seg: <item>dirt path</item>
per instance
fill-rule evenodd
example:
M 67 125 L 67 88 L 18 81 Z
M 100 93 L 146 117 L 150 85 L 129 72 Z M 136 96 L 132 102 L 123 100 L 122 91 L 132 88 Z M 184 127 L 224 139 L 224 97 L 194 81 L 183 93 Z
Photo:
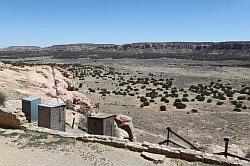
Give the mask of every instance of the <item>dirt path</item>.
M 153 162 L 144 159 L 140 157 L 140 153 L 132 152 L 128 150 L 116 148 L 111 147 L 95 143 L 85 143 L 69 139 L 57 137 L 45 134 L 30 132 L 25 132 L 17 130 L 16 131 L 10 130 L 5 130 L 1 129 L 0 132 L 0 165 L 9 166 L 25 166 L 36 165 L 41 166 L 45 165 L 56 166 L 67 165 L 76 166 L 80 165 L 84 166 L 93 165 L 116 165 L 123 166 L 127 165 L 146 166 L 155 165 Z M 176 166 L 184 166 L 195 165 L 200 166 L 205 164 L 199 163 L 191 163 L 186 161 L 174 159 L 170 159 L 166 158 L 164 162 L 156 165 Z

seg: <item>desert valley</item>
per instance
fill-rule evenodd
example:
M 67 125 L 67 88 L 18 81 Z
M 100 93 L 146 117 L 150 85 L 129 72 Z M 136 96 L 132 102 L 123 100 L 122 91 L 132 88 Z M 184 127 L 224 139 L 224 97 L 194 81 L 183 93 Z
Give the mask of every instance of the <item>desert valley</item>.
M 167 126 L 190 142 L 202 152 L 215 153 L 224 151 L 224 138 L 230 138 L 229 151 L 235 155 L 250 159 L 250 72 L 249 68 L 250 62 L 250 42 L 222 42 L 220 43 L 139 43 L 123 45 L 103 45 L 87 44 L 61 45 L 44 48 L 36 47 L 11 47 L 0 50 L 0 91 L 7 96 L 2 110 L 8 112 L 10 108 L 16 112 L 16 116 L 23 118 L 21 100 L 29 96 L 40 96 L 43 102 L 62 103 L 66 104 L 66 131 L 73 133 L 84 133 L 88 130 L 86 124 L 86 117 L 94 113 L 103 113 L 119 115 L 125 117 L 130 121 L 129 130 L 118 129 L 119 137 L 140 142 L 159 143 L 167 139 Z M 181 143 L 178 138 L 170 136 L 177 143 L 189 148 L 185 143 Z M 76 117 L 76 128 L 71 128 L 72 120 Z M 20 123 L 9 126 L 19 128 Z

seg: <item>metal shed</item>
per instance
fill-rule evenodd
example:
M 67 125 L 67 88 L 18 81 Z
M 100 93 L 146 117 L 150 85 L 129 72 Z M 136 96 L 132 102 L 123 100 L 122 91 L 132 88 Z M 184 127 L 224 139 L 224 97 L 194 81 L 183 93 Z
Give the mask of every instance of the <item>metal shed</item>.
M 30 97 L 23 98 L 22 101 L 22 110 L 25 114 L 26 118 L 27 118 L 28 122 L 37 122 L 38 120 L 38 106 L 41 102 L 41 98 L 40 97 L 32 96 L 28 96 Z
M 41 127 L 45 127 L 51 129 L 63 131 L 66 131 L 65 124 L 65 106 L 67 105 L 61 104 L 42 104 L 38 105 L 38 126 Z
M 88 128 L 88 133 L 91 134 L 101 135 L 114 136 L 115 134 L 115 129 L 114 122 L 116 115 L 108 114 L 95 114 L 97 115 L 90 116 L 89 115 L 87 124 Z

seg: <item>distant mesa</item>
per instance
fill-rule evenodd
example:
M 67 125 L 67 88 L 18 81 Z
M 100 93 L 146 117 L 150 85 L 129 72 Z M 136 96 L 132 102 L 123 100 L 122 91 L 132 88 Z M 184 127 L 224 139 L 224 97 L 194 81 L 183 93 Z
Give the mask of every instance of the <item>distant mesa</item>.
M 161 58 L 179 58 L 186 59 L 209 60 L 250 60 L 250 41 L 231 41 L 227 42 L 153 42 L 135 43 L 119 45 L 113 44 L 95 44 L 89 43 L 77 44 L 55 45 L 48 47 L 43 48 L 35 46 L 13 46 L 5 48 L 0 51 L 0 56 L 16 58 L 30 57 L 43 56 L 52 56 L 55 58 L 61 58 L 65 59 L 70 58 L 95 58 L 99 59 L 108 58 L 118 59 L 125 58 L 150 59 Z M 21 53 L 23 52 L 28 54 L 17 55 L 17 53 Z
M 16 52 L 21 51 L 36 51 L 41 49 L 41 47 L 35 46 L 11 46 L 9 47 L 4 48 L 1 50 L 6 51 L 18 51 Z

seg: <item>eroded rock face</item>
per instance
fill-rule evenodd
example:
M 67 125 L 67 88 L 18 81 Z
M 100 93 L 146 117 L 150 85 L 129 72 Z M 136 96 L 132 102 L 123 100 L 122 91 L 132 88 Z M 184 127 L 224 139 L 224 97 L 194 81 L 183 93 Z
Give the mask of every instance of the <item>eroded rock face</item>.
M 72 79 L 74 78 L 74 74 L 70 71 L 63 68 L 57 67 L 55 68 L 57 69 L 61 72 L 63 76 L 67 78 Z
M 124 115 L 117 115 L 115 119 L 115 121 L 118 127 L 124 130 L 128 133 L 129 137 L 129 140 L 132 141 L 136 141 L 136 138 L 134 128 L 132 121 L 132 118 L 128 116 Z
M 36 66 L 30 67 L 26 66 L 22 67 L 7 66 L 1 63 L 2 72 L 0 69 L 0 91 L 7 93 L 8 95 L 10 91 L 14 91 L 15 95 L 8 98 L 12 99 L 15 98 L 19 100 L 9 100 L 5 103 L 5 107 L 0 109 L 0 125 L 12 128 L 21 128 L 22 125 L 27 122 L 24 114 L 21 109 L 22 108 L 22 104 L 20 99 L 27 96 L 38 96 L 42 98 L 42 102 L 47 103 L 53 103 L 66 104 L 67 108 L 75 111 L 76 119 L 76 125 L 84 125 L 85 122 L 88 115 L 94 112 L 91 102 L 88 97 L 80 93 L 75 91 L 71 91 L 67 90 L 69 84 L 72 80 L 64 76 L 58 69 L 47 66 Z M 67 122 L 72 124 L 72 119 Z M 20 96 L 15 96 L 18 94 Z
M 21 129 L 23 124 L 27 123 L 27 120 L 24 113 L 22 111 L 20 107 L 20 101 L 18 100 L 9 100 L 5 102 L 5 107 L 0 107 L 0 126 L 17 129 Z

